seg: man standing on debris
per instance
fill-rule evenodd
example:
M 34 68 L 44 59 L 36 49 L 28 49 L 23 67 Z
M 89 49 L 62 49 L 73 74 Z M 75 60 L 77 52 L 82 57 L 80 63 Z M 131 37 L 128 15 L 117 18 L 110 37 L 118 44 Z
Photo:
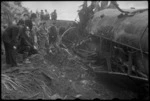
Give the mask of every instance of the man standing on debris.
M 46 22 L 42 22 L 40 26 L 40 27 L 37 32 L 38 33 L 37 37 L 38 35 L 38 40 L 39 50 L 40 52 L 44 52 L 48 46 L 48 33 L 47 35 L 48 32 L 46 26 Z
M 49 16 L 50 17 L 48 12 L 47 11 L 46 9 L 45 11 L 45 20 L 49 20 Z
M 57 14 L 55 9 L 53 13 L 52 11 L 51 18 L 54 22 L 57 20 Z
M 80 21 L 79 25 L 79 29 L 80 28 L 83 30 L 84 25 L 86 17 L 88 16 L 86 16 L 87 12 L 87 1 L 84 1 L 83 5 L 82 6 L 81 4 L 82 8 L 78 13 Z
M 37 36 L 38 25 L 37 27 L 36 23 L 33 23 L 32 33 L 34 40 L 33 38 L 34 42 L 34 46 L 38 49 L 38 46 L 37 39 L 38 41 Z
M 26 27 L 29 27 L 31 36 L 34 41 L 34 33 L 32 33 L 33 22 L 34 24 L 36 21 L 36 20 L 37 17 L 35 13 L 32 13 L 29 19 L 29 15 L 28 14 L 24 14 L 24 23 Z
M 42 22 L 44 19 L 43 20 L 44 16 L 44 13 L 42 9 L 41 12 L 40 17 Z
M 52 46 L 56 47 L 57 35 L 58 35 L 56 26 L 53 24 L 48 30 L 49 39 L 49 43 L 50 47 Z
M 20 33 L 20 24 L 16 25 L 13 25 L 6 28 L 6 31 L 5 29 L 3 36 L 2 34 L 5 50 L 6 60 L 6 64 L 11 66 L 12 67 L 17 66 L 16 57 L 16 51 L 18 42 L 18 38 Z
M 78 14 L 79 16 L 80 21 L 79 28 L 80 32 L 84 31 L 85 28 L 89 20 L 93 17 L 94 11 L 93 12 L 94 7 L 95 7 L 93 2 L 91 2 L 91 4 L 88 8 L 87 5 L 87 1 L 84 1 L 84 4 L 81 6 L 83 6 L 81 10 L 80 10 Z
M 38 19 L 39 17 L 39 13 L 36 9 L 36 15 Z
M 36 35 L 38 23 L 38 18 L 36 14 L 34 13 L 32 13 L 31 18 L 32 24 L 33 26 L 31 30 L 31 36 L 34 41 L 34 44 L 35 46 L 38 46 L 36 45 L 35 44 L 37 44 L 37 35 Z

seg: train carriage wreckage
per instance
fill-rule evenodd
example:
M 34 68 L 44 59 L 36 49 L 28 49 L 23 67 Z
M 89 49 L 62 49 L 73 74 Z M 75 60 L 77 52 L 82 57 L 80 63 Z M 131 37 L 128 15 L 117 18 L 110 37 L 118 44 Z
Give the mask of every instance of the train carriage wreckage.
M 126 13 L 121 12 L 117 9 L 108 8 L 99 11 L 95 13 L 93 18 L 89 21 L 87 26 L 86 27 L 86 37 L 83 38 L 83 33 L 79 32 L 77 27 L 73 27 L 69 29 L 63 34 L 62 38 L 62 42 L 69 50 L 71 52 L 82 58 L 84 63 L 89 66 L 90 66 L 90 71 L 93 71 L 96 75 L 99 81 L 100 81 L 109 87 L 112 88 L 115 86 L 121 86 L 122 88 L 129 89 L 134 89 L 135 92 L 137 92 L 137 88 L 144 87 L 146 87 L 144 89 L 149 92 L 147 86 L 148 88 L 149 65 L 148 59 L 149 54 L 148 49 L 148 9 L 128 9 L 124 10 Z M 123 82 L 119 84 L 118 82 Z

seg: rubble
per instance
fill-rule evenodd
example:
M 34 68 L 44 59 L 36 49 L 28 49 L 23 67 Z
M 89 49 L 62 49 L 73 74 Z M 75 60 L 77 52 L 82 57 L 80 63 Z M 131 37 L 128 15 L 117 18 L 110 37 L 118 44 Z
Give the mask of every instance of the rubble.
M 77 57 L 75 58 L 69 56 L 71 55 L 67 55 L 67 52 L 63 51 L 59 51 L 55 54 L 48 53 L 48 54 L 44 56 L 40 54 L 36 54 L 28 59 L 32 62 L 29 64 L 24 64 L 19 67 L 13 68 L 6 72 L 6 70 L 2 70 L 2 75 L 1 73 L 2 81 L 2 99 L 73 99 L 77 98 L 82 99 L 93 99 L 97 98 L 104 99 L 112 99 L 113 97 L 113 93 L 112 93 L 104 86 L 96 86 L 98 85 L 96 81 L 95 82 L 93 78 L 87 71 L 87 68 L 80 63 L 77 63 Z M 99 91 L 97 87 L 101 87 Z
M 60 99 L 77 99 L 75 98 L 84 99 L 96 99 L 94 98 L 103 99 L 112 99 L 116 98 L 123 99 L 129 99 L 138 98 L 139 94 L 135 92 L 140 92 L 141 95 L 148 95 L 144 91 L 145 89 L 143 85 L 137 86 L 139 84 L 146 80 L 138 79 L 136 82 L 136 78 L 130 78 L 128 75 L 116 74 L 113 72 L 121 72 L 126 73 L 127 71 L 128 64 L 122 59 L 118 55 L 125 55 L 120 52 L 120 54 L 116 51 L 117 55 L 116 54 L 112 56 L 112 63 L 113 68 L 111 73 L 107 70 L 108 64 L 111 65 L 110 59 L 107 63 L 109 55 L 103 54 L 98 54 L 101 48 L 104 51 L 114 51 L 110 47 L 109 41 L 119 43 L 122 45 L 129 46 L 131 48 L 140 50 L 140 52 L 144 51 L 147 52 L 147 33 L 142 35 L 140 34 L 143 32 L 148 31 L 147 27 L 147 11 L 130 12 L 128 15 L 120 14 L 119 10 L 113 9 L 109 9 L 99 12 L 95 13 L 92 20 L 88 22 L 87 31 L 83 31 L 81 34 L 78 27 L 69 27 L 74 22 L 70 21 L 65 21 L 63 25 L 61 22 L 63 21 L 56 21 L 58 29 L 61 25 L 68 27 L 67 31 L 65 31 L 60 39 L 56 44 L 56 47 L 49 47 L 49 49 L 42 49 L 38 50 L 38 54 L 33 55 L 27 59 L 31 61 L 28 63 L 20 63 L 23 61 L 22 57 L 19 53 L 17 61 L 19 63 L 18 67 L 14 67 L 12 68 L 5 65 L 5 58 L 3 55 L 1 59 L 2 61 L 1 85 L 2 91 L 2 99 L 6 99 L 10 100 L 15 99 L 53 99 L 51 100 Z M 121 48 L 125 48 L 123 47 L 119 48 L 119 45 L 114 44 L 114 49 L 121 51 Z M 137 36 L 141 36 L 142 43 L 140 47 L 138 40 Z M 101 38 L 109 40 L 108 42 L 102 41 L 105 43 L 101 44 Z M 141 65 L 139 54 L 137 63 L 137 65 Z M 138 87 L 134 92 L 130 89 Z M 54 21 L 50 21 L 47 26 Z M 136 67 L 132 67 L 135 72 Z M 146 91 L 149 86 L 146 85 Z M 146 27 L 145 31 L 142 30 Z M 128 87 L 129 84 L 132 88 Z M 140 83 L 134 83 L 139 81 Z M 137 34 L 134 35 L 135 31 Z M 143 86 L 144 90 L 143 88 L 139 86 Z M 135 20 L 139 19 L 139 21 Z M 125 65 L 127 65 L 125 69 Z

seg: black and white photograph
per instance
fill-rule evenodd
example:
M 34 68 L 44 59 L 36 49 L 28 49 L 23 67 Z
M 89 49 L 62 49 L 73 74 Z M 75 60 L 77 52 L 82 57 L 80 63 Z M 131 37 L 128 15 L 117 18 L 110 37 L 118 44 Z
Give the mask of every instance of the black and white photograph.
M 77 100 L 75 99 L 84 100 L 96 100 L 94 99 L 103 100 L 149 100 L 149 53 L 148 21 L 148 1 L 135 1 L 130 1 L 1 1 L 1 99 L 4 100 L 49 100 Z

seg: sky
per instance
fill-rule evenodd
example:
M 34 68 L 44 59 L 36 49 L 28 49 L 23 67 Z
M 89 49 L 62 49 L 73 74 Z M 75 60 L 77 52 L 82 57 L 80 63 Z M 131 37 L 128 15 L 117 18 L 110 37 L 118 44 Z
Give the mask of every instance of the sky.
M 57 19 L 60 20 L 75 20 L 77 18 L 78 20 L 78 16 L 76 15 L 78 15 L 77 11 L 79 8 L 79 6 L 83 4 L 83 1 L 23 1 L 22 4 L 23 6 L 29 8 L 27 9 L 34 11 L 32 12 L 36 12 L 37 9 L 39 11 L 47 9 L 48 12 L 50 13 L 54 11 L 54 9 L 56 9 L 57 15 Z M 117 1 L 117 4 L 118 2 L 120 8 L 125 9 L 132 8 L 130 7 L 135 7 L 136 9 L 143 8 L 148 8 L 148 2 L 146 1 Z M 88 5 L 90 5 L 90 3 L 92 2 L 88 1 Z

